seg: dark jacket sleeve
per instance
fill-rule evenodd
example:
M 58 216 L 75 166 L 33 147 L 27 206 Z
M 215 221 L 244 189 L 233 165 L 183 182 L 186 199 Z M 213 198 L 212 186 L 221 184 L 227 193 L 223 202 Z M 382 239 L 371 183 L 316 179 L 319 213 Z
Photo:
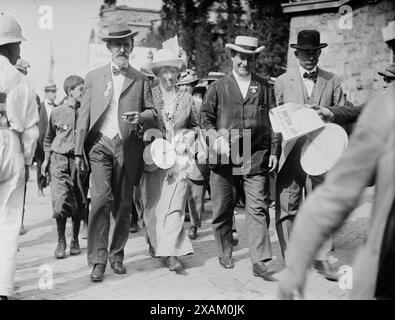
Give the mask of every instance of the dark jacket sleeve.
M 158 115 L 155 107 L 154 107 L 151 89 L 148 79 L 144 78 L 144 85 L 143 83 L 144 91 L 144 102 L 143 100 L 144 106 L 143 110 L 141 113 L 144 122 L 143 125 L 143 130 L 145 131 L 152 128 L 158 128 Z
M 45 154 L 45 160 L 49 161 L 51 153 L 51 146 L 54 139 L 56 135 L 56 129 L 53 122 L 53 118 L 52 115 L 49 119 L 49 121 L 43 143 L 43 147 Z
M 341 125 L 348 124 L 356 122 L 358 118 L 365 106 L 365 104 L 359 105 L 360 106 L 355 106 L 350 102 L 346 100 L 343 106 L 339 105 L 335 106 L 329 106 L 328 109 L 334 114 L 334 118 L 332 122 Z
M 90 112 L 92 97 L 92 78 L 89 73 L 85 78 L 84 88 L 82 96 L 76 128 L 76 137 L 75 156 L 83 156 L 84 148 L 84 143 L 89 130 L 90 122 Z
M 216 133 L 217 125 L 217 113 L 218 101 L 217 90 L 215 85 L 211 85 L 208 90 L 205 96 L 201 107 L 200 124 L 201 129 L 205 129 L 210 141 L 215 141 L 219 135 Z
M 272 130 L 272 126 L 271 129 L 271 155 L 275 155 L 279 158 L 281 153 L 281 149 L 282 137 L 281 133 L 276 133 Z M 276 101 L 273 87 L 271 85 L 268 89 L 269 93 L 268 98 L 269 96 L 269 110 L 276 107 Z

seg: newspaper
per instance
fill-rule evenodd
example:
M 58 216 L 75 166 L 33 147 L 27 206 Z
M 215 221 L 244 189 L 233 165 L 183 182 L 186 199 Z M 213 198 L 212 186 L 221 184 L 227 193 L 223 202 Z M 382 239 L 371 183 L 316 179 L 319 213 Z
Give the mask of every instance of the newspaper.
M 283 139 L 286 143 L 287 142 L 297 139 L 300 137 L 324 127 L 325 124 L 318 115 L 315 110 L 300 104 L 292 103 L 288 103 L 269 110 L 269 115 L 272 126 L 274 132 L 282 133 Z

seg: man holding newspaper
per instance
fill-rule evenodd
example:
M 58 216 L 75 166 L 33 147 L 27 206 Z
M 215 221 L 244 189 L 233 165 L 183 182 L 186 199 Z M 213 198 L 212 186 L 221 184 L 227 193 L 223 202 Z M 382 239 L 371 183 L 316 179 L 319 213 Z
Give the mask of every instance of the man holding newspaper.
M 299 68 L 291 70 L 280 76 L 275 83 L 275 91 L 277 106 L 271 117 L 273 129 L 283 133 L 282 154 L 279 163 L 279 169 L 276 186 L 276 227 L 283 256 L 285 255 L 293 222 L 301 203 L 304 187 L 307 192 L 323 181 L 323 175 L 314 176 L 305 174 L 300 162 L 303 147 L 307 140 L 306 133 L 314 131 L 325 125 L 310 108 L 316 109 L 327 106 L 344 105 L 344 99 L 340 81 L 334 74 L 317 67 L 322 48 L 327 47 L 326 43 L 320 43 L 320 33 L 315 30 L 302 30 L 298 35 L 297 44 L 291 44 L 292 48 L 296 49 L 295 56 L 299 62 Z M 328 241 L 323 246 L 318 254 L 314 263 L 316 270 L 329 280 L 337 280 L 337 271 L 328 261 L 329 253 L 332 247 L 332 241 Z M 291 118 L 286 118 L 287 111 L 294 116 L 299 115 L 294 122 L 299 126 L 289 126 L 288 131 L 280 128 L 284 120 L 289 122 Z

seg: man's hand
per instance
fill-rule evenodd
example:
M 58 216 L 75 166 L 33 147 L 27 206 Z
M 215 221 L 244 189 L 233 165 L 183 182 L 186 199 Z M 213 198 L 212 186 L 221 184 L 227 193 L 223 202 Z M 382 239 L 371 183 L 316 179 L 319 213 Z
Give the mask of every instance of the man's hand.
M 312 107 L 317 113 L 324 122 L 332 122 L 334 119 L 334 115 L 332 111 L 325 107 L 321 107 L 316 104 L 315 103 Z
M 270 169 L 270 171 L 268 172 L 270 172 L 274 171 L 277 167 L 278 163 L 278 159 L 277 156 L 273 155 L 270 155 L 269 160 L 269 165 L 268 165 Z
M 29 165 L 25 165 L 25 183 L 27 183 L 29 179 L 30 166 Z
M 228 141 L 223 137 L 220 137 L 214 142 L 213 149 L 218 155 L 224 155 L 229 156 L 230 154 L 230 149 Z
M 44 162 L 42 164 L 41 169 L 41 173 L 44 177 L 47 176 L 47 170 L 49 163 L 49 161 L 48 160 L 44 160 Z
M 141 115 L 138 111 L 133 111 L 129 112 L 125 112 L 122 117 L 123 120 L 128 123 L 135 125 L 139 124 L 142 125 L 143 123 L 143 119 Z
M 278 291 L 278 298 L 281 300 L 304 300 L 304 289 L 305 285 L 306 275 L 297 277 L 297 275 L 293 274 L 287 268 L 284 273 L 284 278 L 279 282 Z
M 75 165 L 78 172 L 81 172 L 86 170 L 84 160 L 82 156 L 76 156 L 75 159 Z

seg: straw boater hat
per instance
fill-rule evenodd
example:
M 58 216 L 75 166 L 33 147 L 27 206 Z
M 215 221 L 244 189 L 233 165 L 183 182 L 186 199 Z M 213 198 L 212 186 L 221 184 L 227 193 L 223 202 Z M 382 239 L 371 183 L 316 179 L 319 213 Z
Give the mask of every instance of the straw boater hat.
M 324 48 L 328 46 L 328 44 L 326 43 L 321 43 L 320 40 L 320 34 L 318 31 L 314 30 L 303 30 L 298 33 L 297 42 L 296 44 L 291 44 L 290 47 L 295 49 L 304 50 L 316 50 Z
M 55 83 L 51 82 L 49 82 L 44 88 L 44 90 L 45 92 L 50 91 L 57 91 L 57 88 Z
M 22 35 L 21 29 L 20 25 L 16 22 L 16 20 L 9 16 L 3 13 L 0 13 L 0 46 L 5 44 L 21 42 L 26 40 Z
M 395 64 L 392 64 L 386 68 L 385 71 L 378 72 L 379 75 L 385 77 L 387 77 L 391 79 L 395 79 Z
M 132 32 L 127 23 L 123 22 L 115 22 L 109 26 L 107 33 L 101 37 L 102 40 L 106 42 L 113 39 L 118 39 L 125 38 L 131 36 L 131 37 L 135 37 L 139 32 Z
M 226 44 L 225 47 L 235 51 L 247 54 L 257 54 L 261 52 L 265 47 L 266 46 L 262 46 L 258 47 L 258 39 L 254 37 L 242 36 L 237 36 L 234 44 L 230 44 L 230 43 Z
M 153 53 L 153 61 L 147 65 L 147 69 L 153 73 L 153 74 L 157 75 L 158 70 L 162 67 L 174 67 L 180 70 L 184 62 L 184 60 L 180 58 L 179 57 L 176 53 L 169 49 L 164 48 L 166 49 L 161 49 Z
M 181 73 L 179 81 L 176 85 L 180 86 L 183 85 L 195 85 L 199 82 L 199 78 L 197 76 L 196 72 L 190 69 L 187 69 L 187 70 Z

